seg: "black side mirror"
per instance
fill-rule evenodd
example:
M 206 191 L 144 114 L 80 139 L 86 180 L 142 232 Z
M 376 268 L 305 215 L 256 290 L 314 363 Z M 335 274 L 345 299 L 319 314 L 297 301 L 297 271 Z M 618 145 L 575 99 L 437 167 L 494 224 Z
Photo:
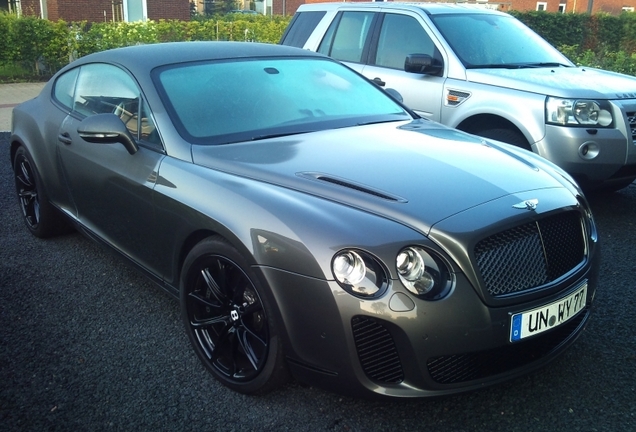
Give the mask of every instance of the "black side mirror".
M 406 56 L 404 68 L 405 72 L 440 76 L 443 69 L 443 62 L 427 54 L 410 54 Z
M 131 155 L 138 151 L 138 147 L 134 139 L 122 121 L 116 114 L 109 113 L 98 114 L 85 118 L 80 124 L 77 131 L 80 137 L 88 142 L 106 144 L 121 143 Z

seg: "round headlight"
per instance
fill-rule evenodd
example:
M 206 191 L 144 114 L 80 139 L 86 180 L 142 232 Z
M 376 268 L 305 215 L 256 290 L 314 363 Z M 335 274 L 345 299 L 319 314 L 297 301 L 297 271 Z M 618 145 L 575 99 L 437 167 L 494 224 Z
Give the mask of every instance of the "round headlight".
M 587 125 L 594 125 L 598 124 L 600 109 L 600 107 L 597 102 L 588 100 L 576 100 L 572 110 L 575 118 L 580 124 Z
M 452 285 L 452 274 L 442 259 L 434 254 L 420 247 L 408 247 L 399 252 L 396 258 L 396 267 L 400 280 L 409 291 L 418 296 L 430 300 L 435 300 L 443 297 L 449 292 Z
M 365 267 L 362 259 L 358 253 L 351 251 L 347 251 L 336 256 L 334 260 L 333 267 L 334 274 L 337 280 L 341 283 L 351 285 L 355 285 L 361 282 L 365 276 Z
M 342 287 L 348 292 L 356 296 L 367 298 L 381 296 L 388 285 L 388 279 L 384 270 L 380 263 L 371 255 L 361 251 L 353 250 L 344 250 L 337 253 L 332 260 L 332 271 L 337 282 Z

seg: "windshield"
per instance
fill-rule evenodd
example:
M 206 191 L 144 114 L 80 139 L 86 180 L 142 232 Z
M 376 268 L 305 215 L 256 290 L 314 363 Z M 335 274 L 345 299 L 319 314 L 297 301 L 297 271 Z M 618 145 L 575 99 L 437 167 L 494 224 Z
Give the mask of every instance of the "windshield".
M 185 139 L 198 144 L 224 144 L 371 123 L 411 119 L 410 115 L 383 91 L 341 64 L 328 59 L 314 58 L 258 58 L 217 61 L 202 63 L 172 65 L 154 73 L 159 91 L 178 130 Z
M 573 66 L 571 62 L 556 49 L 529 28 L 513 17 L 505 15 L 483 14 L 449 14 L 430 17 L 455 52 L 466 68 L 507 67 Z

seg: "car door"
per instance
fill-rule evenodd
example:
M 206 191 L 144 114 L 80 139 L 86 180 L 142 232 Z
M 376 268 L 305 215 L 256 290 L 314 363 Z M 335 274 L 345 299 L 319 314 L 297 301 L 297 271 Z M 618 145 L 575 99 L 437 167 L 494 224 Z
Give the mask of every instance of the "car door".
M 318 48 L 318 52 L 326 55 L 343 62 L 356 71 L 361 73 L 367 61 L 371 41 L 369 36 L 372 32 L 378 13 L 373 11 L 362 11 L 352 11 L 340 12 L 331 24 Z
M 374 40 L 370 47 L 367 65 L 362 70 L 362 74 L 384 87 L 397 90 L 401 95 L 405 104 L 420 115 L 440 122 L 440 114 L 442 106 L 445 77 L 443 72 L 438 76 L 405 72 L 404 66 L 407 55 L 412 54 L 426 54 L 442 62 L 442 54 L 425 28 L 424 22 L 417 15 L 406 13 L 383 13 L 379 18 L 374 35 Z
M 164 155 L 154 121 L 136 83 L 127 72 L 113 65 L 101 64 L 88 64 L 80 68 L 73 98 L 73 110 L 65 119 L 59 130 L 57 147 L 67 188 L 76 206 L 78 220 L 94 234 L 157 275 L 159 271 L 153 263 L 157 263 L 154 229 L 153 189 L 158 176 L 159 167 Z M 119 116 L 135 139 L 140 149 L 131 155 L 122 144 L 99 144 L 86 142 L 77 133 L 83 118 L 102 113 L 112 113 Z

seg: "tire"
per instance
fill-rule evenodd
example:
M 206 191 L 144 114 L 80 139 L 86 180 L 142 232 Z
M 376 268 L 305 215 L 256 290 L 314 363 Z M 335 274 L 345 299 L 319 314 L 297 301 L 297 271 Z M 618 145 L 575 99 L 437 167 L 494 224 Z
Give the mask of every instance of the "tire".
M 629 179 L 625 179 L 607 184 L 604 184 L 595 188 L 584 188 L 586 191 L 586 193 L 595 194 L 602 194 L 613 193 L 621 190 L 631 185 L 636 179 L 633 178 Z
M 477 135 L 487 138 L 499 141 L 517 146 L 526 150 L 531 151 L 531 149 L 527 141 L 523 135 L 519 132 L 515 130 L 503 128 L 495 128 L 493 129 L 487 129 L 476 132 Z
M 183 267 L 180 292 L 181 311 L 187 334 L 197 355 L 206 368 L 225 386 L 240 393 L 251 394 L 262 394 L 277 388 L 287 381 L 288 375 L 278 326 L 267 294 L 246 261 L 235 248 L 221 237 L 210 237 L 197 244 L 186 257 Z
M 37 169 L 28 152 L 22 145 L 16 151 L 13 164 L 15 185 L 20 207 L 22 212 L 25 223 L 30 232 L 37 237 L 42 238 L 50 237 L 71 231 L 70 225 L 64 217 L 49 201 L 45 191 Z

